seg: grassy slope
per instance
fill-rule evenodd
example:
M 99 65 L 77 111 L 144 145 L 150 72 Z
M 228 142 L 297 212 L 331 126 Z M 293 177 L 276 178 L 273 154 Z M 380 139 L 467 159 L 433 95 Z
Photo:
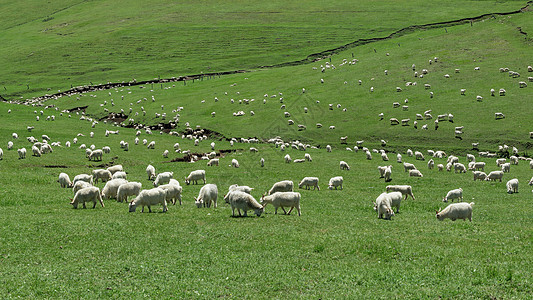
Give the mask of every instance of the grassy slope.
M 0 50 L 0 63 L 3 67 L 0 84 L 6 88 L 1 95 L 11 98 L 21 96 L 28 97 L 46 93 L 48 88 L 53 91 L 91 83 L 129 81 L 133 78 L 144 80 L 160 76 L 167 77 L 198 73 L 248 68 L 304 59 L 307 55 L 340 46 L 360 38 L 381 37 L 409 25 L 430 23 L 480 15 L 485 13 L 515 10 L 525 5 L 525 1 L 459 1 L 440 1 L 438 9 L 426 1 L 391 2 L 375 1 L 319 1 L 310 0 L 289 5 L 286 1 L 234 1 L 221 5 L 216 1 L 205 1 L 201 6 L 195 1 L 166 2 L 155 4 L 147 2 L 115 1 L 54 1 L 48 4 L 10 1 L 0 9 L 0 16 L 9 20 L 1 25 L 3 46 Z

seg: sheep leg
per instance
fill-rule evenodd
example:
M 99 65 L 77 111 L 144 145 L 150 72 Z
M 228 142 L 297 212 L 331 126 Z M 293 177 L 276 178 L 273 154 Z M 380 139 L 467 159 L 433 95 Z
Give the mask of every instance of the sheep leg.
M 83 204 L 83 208 L 86 209 L 86 205 L 84 201 Z
M 287 214 L 287 215 L 291 215 L 290 214 L 294 208 L 294 206 L 292 207 L 291 208 Z
M 277 214 L 278 207 L 275 207 L 275 214 Z
M 236 208 L 232 207 L 232 216 L 235 217 L 235 212 L 234 214 L 235 209 Z
M 244 210 L 244 212 L 243 216 L 246 217 L 247 217 L 247 210 Z
M 144 213 L 144 206 L 143 204 L 141 212 Z
M 151 211 L 151 207 L 152 206 L 148 205 L 149 213 L 153 212 Z
M 95 200 L 93 203 L 93 210 L 96 206 L 97 202 Z
M 297 207 L 298 215 L 301 216 L 301 211 L 300 206 Z
M 288 214 L 287 213 L 283 206 L 280 206 L 284 212 L 284 214 Z M 291 210 L 292 210 L 292 209 L 291 208 Z M 289 213 L 290 215 L 290 212 Z

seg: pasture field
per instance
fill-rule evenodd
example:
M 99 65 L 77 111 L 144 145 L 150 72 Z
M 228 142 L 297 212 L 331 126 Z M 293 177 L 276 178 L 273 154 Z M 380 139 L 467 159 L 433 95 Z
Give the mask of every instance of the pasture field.
M 532 83 L 525 89 L 517 84 L 532 75 L 525 70 L 531 62 L 532 39 L 518 31 L 533 32 L 532 12 L 487 19 L 471 24 L 422 30 L 391 39 L 346 50 L 330 58 L 335 68 L 320 69 L 330 62 L 329 58 L 301 66 L 255 70 L 245 73 L 162 85 L 132 86 L 45 101 L 46 107 L 0 103 L 0 145 L 4 159 L 0 160 L 0 294 L 3 298 L 361 298 L 532 299 L 533 211 L 528 183 L 533 171 L 525 159 L 505 173 L 503 182 L 473 182 L 472 175 L 427 169 L 427 150 L 444 150 L 467 164 L 465 153 L 475 154 L 477 160 L 487 162 L 486 173 L 498 169 L 495 160 L 479 156 L 470 143 L 480 142 L 480 150 L 494 152 L 504 143 L 518 148 L 520 156 L 530 157 Z M 21 85 L 8 92 L 9 97 L 43 94 L 47 87 L 64 90 L 65 70 L 77 70 L 80 82 L 130 80 L 129 74 L 140 74 L 137 79 L 174 76 L 175 72 L 195 73 L 206 70 L 203 64 L 212 52 L 192 51 L 203 43 L 216 43 L 218 52 L 210 62 L 213 70 L 246 68 L 301 58 L 310 53 L 338 46 L 361 37 L 385 35 L 406 25 L 450 20 L 497 10 L 514 10 L 524 5 L 522 2 L 467 1 L 439 3 L 440 9 L 430 9 L 425 1 L 402 2 L 402 9 L 412 15 L 407 19 L 392 13 L 390 2 L 361 1 L 358 11 L 376 10 L 365 17 L 386 20 L 374 26 L 364 27 L 372 20 L 346 10 L 344 1 L 331 3 L 331 11 L 324 12 L 317 1 L 304 8 L 287 5 L 282 12 L 260 18 L 264 23 L 250 30 L 256 12 L 281 10 L 282 2 L 254 3 L 247 7 L 238 1 L 227 6 L 228 11 L 240 11 L 239 23 L 217 17 L 229 12 L 183 3 L 182 6 L 150 7 L 149 14 L 145 4 L 105 9 L 105 1 L 80 2 L 56 1 L 16 21 L 3 22 L 6 38 L 22 48 L 12 60 L 25 65 L 27 70 L 6 63 L 5 79 L 10 73 L 14 83 L 31 75 L 33 88 L 23 92 Z M 126 203 L 104 200 L 105 208 L 71 209 L 72 189 L 61 189 L 56 181 L 62 171 L 70 176 L 121 163 L 131 180 L 152 187 L 144 170 L 149 163 L 159 172 L 172 171 L 183 187 L 183 205 L 170 205 L 167 214 L 157 205 L 153 213 L 129 213 Z M 231 218 L 231 208 L 222 198 L 231 183 L 254 187 L 252 194 L 257 200 L 278 180 L 292 180 L 296 185 L 306 175 L 320 177 L 320 191 L 295 189 L 302 194 L 302 216 L 276 214 L 270 205 L 261 217 Z M 176 129 L 180 133 L 198 125 L 215 133 L 195 146 L 193 141 L 154 130 L 150 136 L 143 130 L 138 138 L 157 142 L 154 151 L 134 143 L 135 129 L 115 126 L 104 119 L 123 109 L 127 116 L 124 125 L 146 124 L 151 126 L 178 120 Z M 416 199 L 402 201 L 400 212 L 389 221 L 378 219 L 371 205 L 388 184 L 411 184 Z M 441 201 L 449 190 L 463 187 L 465 202 L 474 202 L 472 222 L 437 220 L 434 212 L 447 205 Z M 196 169 L 206 169 L 207 182 L 217 184 L 219 190 L 218 208 L 196 209 L 194 201 L 202 185 L 185 185 L 183 178 Z M 144 45 L 144 37 L 159 28 L 153 35 L 166 50 L 175 44 L 185 44 L 198 37 L 202 41 L 182 50 L 195 54 L 175 68 L 167 58 L 169 54 Z M 220 167 L 207 167 L 205 159 L 193 163 L 170 161 L 184 155 L 172 151 L 175 142 L 195 153 L 209 153 L 211 141 L 216 143 L 216 151 L 223 151 Z M 230 145 L 229 138 L 257 138 L 264 140 L 280 135 L 285 141 L 298 140 L 317 147 L 304 151 L 289 148 L 283 152 L 272 143 Z M 71 147 L 55 147 L 53 152 L 38 158 L 31 155 L 31 145 L 25 137 L 46 135 L 63 145 L 77 136 L 79 142 Z M 233 53 L 207 29 L 218 28 L 230 35 L 247 31 Z M 52 34 L 59 41 L 23 59 L 26 51 L 53 37 L 36 33 L 48 26 L 69 23 Z M 111 146 L 101 162 L 88 161 L 80 145 Z M 83 48 L 98 35 L 100 43 L 117 50 L 119 58 L 102 59 L 103 52 Z M 364 139 L 363 147 L 387 150 L 390 161 L 384 162 L 377 153 L 368 161 L 362 151 L 346 151 Z M 175 36 L 171 16 L 184 18 L 183 24 L 206 35 Z M 131 29 L 131 43 L 146 47 L 131 55 L 129 44 L 119 49 L 112 43 Z M 395 154 L 402 153 L 404 162 L 414 163 L 424 178 L 408 177 Z M 54 47 L 65 47 L 63 38 L 78 42 L 68 46 L 81 57 L 61 58 Z M 248 41 L 268 26 L 268 51 Z M 294 47 L 307 39 L 303 25 L 317 27 L 312 46 Z M 392 183 L 379 178 L 377 166 L 392 165 Z M 344 176 L 344 190 L 327 190 L 329 178 Z M 520 184 L 518 194 L 506 194 L 505 181 L 518 177 Z M 312 162 L 284 164 L 283 156 L 288 153 L 294 160 L 309 152 Z M 438 131 L 432 128 L 437 114 L 454 114 L 454 122 L 441 121 Z M 418 130 L 413 128 L 416 114 L 432 109 L 433 120 L 419 120 Z M 88 17 L 89 12 L 100 11 L 107 19 L 107 27 Z M 406 155 L 406 149 L 423 151 L 426 161 L 416 161 Z M 322 11 L 317 18 L 321 23 L 309 24 L 302 12 Z M 411 119 L 410 126 L 391 126 L 388 118 Z M 93 129 L 91 120 L 79 120 L 82 115 L 72 109 L 84 106 L 85 118 L 100 120 Z M 502 66 L 522 74 L 519 79 L 498 71 Z M 18 9 L 16 1 L 2 7 L 0 15 Z M 454 126 L 465 126 L 461 141 L 454 137 Z M 506 96 L 490 96 L 490 89 L 506 88 Z M 351 166 L 350 172 L 339 170 L 339 161 L 344 160 Z M 429 74 L 415 78 L 411 65 Z M 26 159 L 18 159 L 17 148 L 26 147 Z M 285 39 L 274 45 L 269 40 L 282 33 Z M 184 4 L 195 13 L 184 15 L 179 13 Z M 130 151 L 118 148 L 121 140 L 129 142 Z M 392 106 L 393 101 L 409 106 L 407 111 Z M 234 157 L 242 166 L 238 170 L 229 166 Z M 494 112 L 504 112 L 506 119 L 494 120 Z M 104 136 L 106 130 L 119 130 L 119 135 Z M 27 34 L 29 38 L 22 43 L 15 34 Z M 339 138 L 348 135 L 348 145 L 342 145 Z M 35 62 L 45 60 L 51 65 L 36 66 Z M 233 113 L 242 110 L 246 115 L 236 118 Z M 168 158 L 161 157 L 166 148 L 171 152 Z M 336 19 L 346 17 L 345 28 Z M 265 158 L 265 168 L 260 167 L 259 158 Z M 103 72 L 94 60 L 106 65 Z M 343 59 L 359 61 L 342 65 Z M 405 86 L 405 82 L 417 82 L 417 86 Z M 447 160 L 434 158 L 436 165 Z M 10 140 L 14 150 L 6 150 Z M 458 90 L 467 88 L 465 97 Z
M 527 1 L 473 1 L 443 0 L 436 4 L 420 0 L 409 1 L 339 0 L 331 1 L 309 0 L 292 3 L 285 1 L 233 1 L 222 4 L 218 1 L 162 1 L 155 3 L 148 1 L 83 1 L 63 0 L 46 2 L 32 0 L 23 2 L 8 0 L 0 8 L 2 39 L 0 54 L 2 95 L 6 98 L 37 96 L 52 91 L 65 90 L 75 86 L 96 83 L 129 81 L 133 79 L 144 80 L 160 77 L 166 78 L 239 69 L 247 69 L 305 59 L 308 55 L 341 46 L 361 38 L 384 37 L 404 27 L 473 17 L 488 13 L 514 11 L 524 6 Z

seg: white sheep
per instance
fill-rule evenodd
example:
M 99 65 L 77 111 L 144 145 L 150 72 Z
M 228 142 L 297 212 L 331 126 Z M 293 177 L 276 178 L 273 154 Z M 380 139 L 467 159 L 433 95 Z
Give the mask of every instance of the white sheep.
M 235 168 L 239 168 L 240 166 L 238 160 L 234 159 L 232 159 L 231 164 L 231 166 Z
M 127 175 L 126 172 L 118 171 L 120 172 L 116 172 L 112 175 L 112 179 L 119 179 L 119 178 L 123 179 L 127 179 Z
M 228 193 L 230 193 L 233 191 L 239 191 L 244 192 L 248 194 L 252 194 L 250 193 L 255 189 L 248 186 L 239 186 L 238 184 L 234 184 L 228 187 Z
M 472 206 L 474 205 L 474 201 L 470 203 L 462 202 L 460 203 L 453 203 L 447 206 L 444 210 L 436 211 L 436 218 L 440 221 L 444 220 L 444 219 L 448 218 L 454 221 L 458 219 L 463 219 L 465 222 L 467 218 L 471 221 L 472 219 Z
M 422 173 L 418 170 L 409 170 L 409 176 L 412 177 L 423 177 Z
M 232 214 L 235 218 L 235 208 L 241 217 L 241 209 L 244 213 L 245 218 L 248 210 L 254 210 L 255 214 L 259 217 L 264 212 L 264 207 L 257 202 L 254 197 L 249 194 L 239 191 L 233 191 L 229 193 L 224 197 L 225 202 L 231 205 L 232 210 Z
M 292 192 L 294 187 L 293 181 L 287 180 L 282 181 L 276 182 L 268 192 L 268 195 L 271 195 L 276 192 Z
M 340 161 L 340 169 L 343 170 L 348 170 L 348 171 L 350 170 L 350 166 L 344 161 Z
M 290 155 L 288 154 L 287 153 L 284 157 L 285 164 L 286 163 L 290 163 L 292 161 Z
M 92 187 L 88 187 L 78 190 L 73 198 L 70 203 L 73 207 L 75 209 L 77 208 L 79 203 L 82 203 L 84 209 L 86 206 L 85 202 L 94 202 L 93 207 L 94 209 L 98 201 L 102 205 L 100 206 L 104 207 L 104 204 L 102 198 L 100 194 L 100 189 L 96 187 L 90 186 Z
M 90 183 L 83 181 L 77 181 L 73 186 L 72 188 L 74 196 L 80 189 L 81 189 L 92 186 Z
M 495 119 L 497 120 L 506 118 L 505 117 L 505 115 L 504 114 L 500 112 L 496 112 L 495 115 Z
M 389 159 L 386 153 L 384 152 L 382 153 L 381 154 L 382 160 L 384 161 L 388 161 Z
M 165 184 L 168 184 L 171 178 L 173 178 L 173 172 L 163 172 L 158 174 L 154 182 L 153 183 L 154 187 Z
M 415 159 L 418 160 L 423 160 L 421 161 L 425 160 L 425 158 L 423 154 L 419 151 L 415 151 L 414 156 L 415 154 Z
M 147 146 L 147 149 L 155 149 L 155 141 L 151 141 Z
M 109 199 L 118 197 L 117 196 L 118 188 L 123 184 L 127 183 L 128 181 L 124 179 L 113 179 L 107 182 L 102 190 L 102 197 L 105 199 Z
M 112 173 L 105 169 L 97 169 L 92 171 L 92 176 L 95 184 L 98 183 L 99 178 L 102 182 L 104 182 L 108 181 L 112 179 Z
M 301 188 L 305 186 L 305 189 L 310 189 L 311 185 L 312 186 L 314 191 L 316 189 L 320 190 L 320 188 L 318 185 L 319 179 L 316 177 L 306 177 L 302 179 L 299 184 L 298 187 Z
M 191 182 L 195 182 L 193 183 L 196 184 L 198 183 L 198 180 L 203 180 L 204 185 L 206 182 L 206 175 L 205 170 L 194 170 L 196 171 L 192 171 L 185 179 L 185 182 L 188 186 Z
M 326 145 L 326 151 L 328 152 L 332 152 L 332 149 L 330 145 Z
M 407 172 L 410 170 L 416 170 L 416 166 L 415 165 L 410 163 L 405 162 L 403 163 L 404 169 L 404 171 Z
M 142 183 L 136 182 L 129 182 L 122 184 L 118 187 L 117 192 L 117 201 L 120 202 L 127 201 L 128 196 L 138 196 L 142 188 Z
M 407 149 L 406 154 L 410 157 L 414 156 L 413 155 L 413 151 L 411 149 Z
M 454 165 L 454 172 L 457 173 L 466 173 L 467 169 L 462 163 L 457 163 L 455 164 Z
M 428 162 L 427 167 L 428 165 L 428 169 L 433 169 L 434 167 L 434 160 L 432 159 L 431 158 Z
M 133 200 L 129 205 L 129 212 L 135 212 L 137 207 L 140 206 L 142 207 L 142 212 L 144 212 L 144 207 L 148 205 L 149 212 L 151 212 L 151 205 L 161 204 L 163 207 L 163 212 L 166 212 L 168 210 L 167 206 L 166 195 L 166 191 L 160 188 L 154 188 L 149 190 L 142 190 L 137 197 L 133 199 Z
M 180 205 L 182 205 L 182 195 L 181 197 L 182 192 L 182 188 L 179 184 L 176 179 L 171 179 L 171 181 L 167 184 L 161 185 L 157 187 L 165 190 L 167 203 L 171 201 L 174 205 L 176 204 L 176 200 L 178 200 Z
M 39 148 L 34 145 L 33 147 L 32 145 L 32 148 L 33 156 L 40 157 L 41 157 L 41 153 L 42 154 Z
M 487 176 L 485 180 L 488 181 L 494 181 L 498 180 L 502 183 L 503 173 L 502 171 L 491 171 Z
M 481 171 L 472 171 L 473 175 L 473 179 L 474 181 L 478 180 L 482 181 L 486 179 L 487 178 L 487 174 L 485 172 Z
M 289 215 L 295 207 L 296 208 L 300 217 L 301 215 L 301 211 L 300 204 L 301 194 L 297 192 L 277 192 L 270 195 L 263 195 L 261 199 L 261 203 L 263 204 L 263 209 L 268 204 L 272 204 L 275 209 L 275 215 L 279 207 L 281 207 L 285 214 Z M 285 207 L 291 208 L 288 213 L 285 211 Z
M 312 162 L 312 158 L 309 153 L 305 153 L 304 155 L 304 159 L 310 162 Z
M 207 166 L 219 166 L 219 159 L 215 158 L 211 159 L 210 159 L 207 164 Z
M 399 152 L 397 155 L 397 163 L 402 163 L 402 156 Z
M 475 156 L 471 154 L 468 154 L 466 155 L 467 161 L 471 162 L 475 162 Z
M 84 181 L 92 185 L 93 185 L 93 177 L 92 175 L 84 174 L 79 174 L 74 177 L 72 183 L 74 185 L 79 181 Z
M 265 161 L 264 158 L 261 158 L 260 161 L 261 167 L 265 167 L 264 166 Z
M 68 175 L 69 174 L 64 173 L 60 173 L 57 182 L 61 183 L 60 184 L 61 188 L 70 188 L 72 187 L 72 183 Z
M 389 182 L 393 179 L 391 179 L 392 167 L 390 164 L 389 166 L 387 166 L 384 172 L 384 178 L 385 182 Z
M 508 173 L 510 172 L 510 168 L 511 164 L 509 163 L 505 163 L 501 165 L 501 168 L 502 172 L 507 173 Z
M 25 159 L 26 155 L 26 149 L 24 148 L 19 148 L 21 149 L 17 149 L 17 152 L 19 156 L 19 159 Z M 8 148 L 9 150 L 9 147 Z
M 374 207 L 378 214 L 378 218 L 380 219 L 382 218 L 390 220 L 393 215 L 394 217 L 394 213 L 391 207 L 392 203 L 392 198 L 388 197 L 386 192 L 384 192 L 377 197 L 375 201 Z
M 390 166 L 378 166 L 377 168 L 380 174 L 380 178 L 384 178 L 385 170 Z
M 214 208 L 217 208 L 217 204 L 218 192 L 217 186 L 214 184 L 206 184 L 200 189 L 199 194 L 197 198 L 194 198 L 196 204 L 198 208 L 205 207 L 209 208 L 210 206 L 211 208 L 211 204 L 213 201 Z M 180 203 L 181 205 L 181 200 Z
M 113 166 L 109 167 L 106 169 L 112 173 L 110 174 L 115 174 L 113 173 L 120 171 L 124 171 L 122 165 L 115 165 Z
M 103 151 L 100 149 L 98 149 L 91 152 L 88 157 L 90 161 L 91 160 L 95 161 L 100 160 L 101 162 L 103 155 Z
M 333 188 L 337 189 L 337 187 L 340 187 L 341 191 L 343 188 L 343 177 L 341 176 L 335 176 L 337 177 L 332 177 L 329 181 L 328 187 L 331 191 Z
M 442 164 L 438 164 L 437 167 L 438 171 L 443 171 L 444 169 L 444 165 Z
M 510 180 L 506 183 L 507 191 L 507 193 L 511 194 L 514 193 L 518 193 L 518 183 L 519 185 L 518 179 L 515 178 Z
M 451 200 L 453 203 L 453 200 L 458 199 L 463 200 L 463 189 L 461 188 L 457 189 L 454 189 L 449 191 L 442 201 L 444 202 L 448 202 L 448 200 Z
M 146 169 L 147 177 L 148 175 L 148 180 L 154 180 L 156 176 L 156 172 L 155 167 L 150 164 L 149 164 Z

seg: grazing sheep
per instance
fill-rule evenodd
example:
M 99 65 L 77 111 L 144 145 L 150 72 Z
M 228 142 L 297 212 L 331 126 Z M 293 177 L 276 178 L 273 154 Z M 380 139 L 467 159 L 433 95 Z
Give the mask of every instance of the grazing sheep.
M 113 179 L 107 182 L 102 190 L 102 198 L 106 199 L 110 199 L 115 198 L 116 200 L 118 189 L 121 185 L 127 183 L 128 181 L 124 179 Z
M 204 185 L 206 182 L 206 177 L 205 170 L 194 170 L 196 171 L 192 171 L 185 179 L 185 183 L 188 185 L 192 182 L 194 182 L 194 184 L 198 184 L 198 180 L 203 180 Z
M 409 170 L 409 176 L 412 177 L 423 177 L 422 173 L 418 170 Z
M 84 181 L 92 185 L 93 185 L 93 176 L 91 175 L 83 174 L 79 174 L 74 177 L 72 183 L 74 185 L 79 181 Z
M 314 191 L 316 189 L 320 190 L 320 188 L 318 185 L 319 179 L 316 177 L 304 177 L 300 182 L 298 186 L 301 188 L 305 186 L 305 189 L 310 189 L 311 185 L 312 186 Z
M 124 171 L 122 165 L 115 165 L 113 166 L 109 167 L 106 169 L 112 173 L 110 174 L 115 174 L 113 173 L 120 171 Z
M 518 193 L 518 183 L 519 185 L 518 179 L 515 178 L 510 180 L 506 183 L 507 191 L 507 193 L 511 194 L 514 193 Z
M 173 176 L 173 172 L 163 172 L 158 174 L 154 182 L 153 183 L 154 187 L 158 187 L 159 185 L 168 184 L 170 180 Z
M 389 195 L 385 192 L 378 196 L 375 202 L 374 207 L 378 214 L 378 218 L 380 219 L 384 218 L 390 220 L 393 215 L 394 217 L 394 213 L 391 207 L 392 203 L 392 199 L 386 195 Z
M 64 173 L 60 173 L 57 182 L 59 182 L 62 189 L 63 188 L 71 188 L 72 186 L 72 182 L 71 182 L 69 177 L 68 174 Z
M 219 159 L 215 158 L 211 159 L 210 159 L 207 164 L 207 166 L 219 166 Z
M 415 200 L 415 198 L 412 192 L 412 187 L 409 185 L 390 185 L 386 187 L 386 190 L 388 193 L 396 191 L 396 192 L 400 192 L 401 194 L 405 196 L 405 201 L 409 195 L 412 199 Z
M 273 193 L 280 192 L 292 192 L 294 187 L 293 181 L 287 180 L 283 180 L 285 181 L 276 182 L 268 192 L 268 195 L 272 195 Z
M 454 169 L 455 173 L 466 173 L 467 169 L 466 168 L 462 163 L 458 163 L 454 164 Z
M 382 153 L 381 156 L 383 161 L 388 161 L 389 159 L 386 153 Z
M 94 209 L 98 201 L 102 205 L 100 206 L 104 207 L 104 204 L 102 198 L 100 194 L 100 189 L 96 187 L 90 186 L 92 187 L 88 187 L 78 190 L 73 198 L 70 203 L 73 207 L 75 209 L 77 208 L 79 203 L 82 203 L 84 210 L 86 206 L 85 202 L 93 202 L 93 207 Z
M 265 161 L 264 158 L 261 158 L 260 161 L 261 167 L 265 167 L 264 166 Z
M 400 124 L 400 121 L 396 118 L 390 118 L 390 125 L 392 125 L 392 126 Z
M 140 192 L 142 187 L 142 184 L 138 182 L 129 182 L 122 184 L 118 187 L 117 192 L 117 201 L 120 202 L 126 201 L 127 203 L 127 197 L 130 196 L 135 196 L 139 195 Z
M 425 160 L 424 156 L 421 152 L 417 151 L 415 151 L 415 159 L 418 160 L 423 160 L 421 161 Z
M 103 151 L 100 149 L 99 149 L 92 151 L 89 155 L 89 160 L 97 161 L 97 160 L 101 161 L 103 156 Z
M 287 153 L 284 157 L 285 164 L 286 163 L 290 163 L 292 161 L 290 155 L 288 154 Z
M 495 114 L 495 119 L 497 120 L 506 118 L 505 117 L 505 115 L 503 113 L 499 112 L 498 112 L 496 113 Z
M 473 177 L 474 181 L 478 180 L 482 181 L 486 179 L 487 178 L 487 174 L 485 172 L 481 171 L 472 171 L 473 175 Z
M 155 167 L 154 167 L 150 164 L 149 164 L 146 169 L 147 177 L 148 175 L 148 180 L 154 180 L 156 176 L 156 172 Z
M 264 212 L 264 207 L 257 202 L 254 197 L 249 194 L 243 192 L 237 191 L 232 191 L 225 196 L 224 199 L 227 203 L 231 205 L 232 210 L 232 214 L 235 218 L 235 208 L 241 217 L 241 209 L 244 213 L 244 217 L 247 217 L 247 211 L 254 210 L 255 214 L 259 217 Z
M 384 178 L 385 170 L 390 166 L 378 166 L 377 168 L 380 174 L 380 178 Z
M 340 187 L 341 191 L 343 188 L 343 178 L 342 176 L 338 176 L 336 177 L 332 177 L 329 181 L 328 187 L 331 191 L 333 188 L 337 189 L 337 187 Z
M 305 152 L 304 159 L 310 162 L 312 162 L 312 156 L 311 158 L 310 154 L 306 153 Z
M 73 188 L 72 188 L 74 196 L 80 189 L 81 189 L 92 186 L 90 183 L 83 181 L 77 181 L 74 185 L 73 183 Z
M 340 169 L 343 170 L 348 170 L 348 171 L 350 170 L 350 166 L 344 161 L 340 161 Z
M 42 154 L 39 148 L 35 146 L 32 146 L 32 147 L 33 156 L 40 157 L 41 157 Z
M 444 219 L 448 218 L 454 221 L 458 219 L 463 219 L 465 222 L 467 218 L 471 221 L 472 219 L 472 206 L 474 205 L 474 201 L 470 203 L 463 202 L 459 203 L 449 204 L 445 209 L 440 211 L 436 211 L 436 218 L 440 221 L 444 220 Z
M 261 203 L 263 204 L 263 209 L 268 204 L 272 204 L 275 209 L 275 215 L 279 207 L 281 207 L 285 214 L 289 215 L 295 207 L 296 208 L 300 217 L 301 213 L 300 204 L 301 194 L 297 192 L 277 192 L 271 195 L 263 195 L 261 199 Z M 288 213 L 285 211 L 284 207 L 291 207 Z
M 17 150 L 18 156 L 19 154 L 19 159 L 25 159 L 26 155 L 26 150 L 25 148 L 21 148 Z M 9 150 L 9 147 L 8 148 Z
M 252 188 L 248 186 L 240 186 L 236 184 L 234 184 L 230 186 L 229 185 L 228 192 L 229 193 L 233 191 L 239 191 L 244 192 L 250 195 L 254 188 Z
M 510 164 L 514 165 L 518 165 L 518 161 L 519 161 L 517 156 L 513 155 L 509 157 L 510 161 Z
M 92 176 L 95 184 L 98 183 L 99 178 L 102 181 L 100 182 L 105 182 L 111 180 L 112 178 L 111 172 L 105 169 L 97 169 L 92 171 Z
M 232 159 L 231 164 L 231 166 L 235 168 L 239 168 L 240 166 L 238 160 L 234 159 Z
M 148 206 L 149 211 L 151 214 L 151 205 L 161 204 L 163 207 L 163 212 L 166 212 L 168 210 L 167 206 L 166 195 L 166 191 L 160 188 L 154 188 L 149 190 L 142 190 L 137 197 L 133 199 L 133 200 L 129 205 L 129 212 L 135 212 L 137 207 L 140 206 L 142 207 L 142 212 L 144 212 L 144 206 Z
M 389 166 L 387 166 L 384 172 L 384 176 L 385 182 L 389 182 L 393 179 L 391 179 L 392 167 L 390 164 Z
M 217 186 L 214 184 L 206 184 L 200 189 L 199 194 L 197 198 L 194 198 L 197 206 L 199 208 L 203 206 L 208 208 L 211 207 L 211 203 L 213 202 L 214 208 L 217 208 L 217 204 L 218 192 Z M 181 205 L 181 200 L 180 203 Z
M 502 183 L 503 173 L 502 171 L 491 171 L 487 176 L 485 180 L 488 181 L 494 181 L 498 180 Z
M 438 164 L 437 167 L 438 171 L 443 171 L 444 169 L 444 165 L 442 164 Z
M 466 155 L 467 161 L 471 162 L 475 162 L 475 156 L 471 154 L 468 154 Z
M 330 145 L 326 145 L 326 150 L 327 152 L 331 152 L 332 150 L 331 146 Z
M 402 163 L 402 156 L 399 152 L 397 155 L 397 163 Z
M 122 172 L 118 171 L 120 172 L 116 172 L 112 175 L 112 179 L 119 179 L 119 178 L 123 179 L 127 179 L 127 174 L 124 172 Z
M 510 163 L 505 163 L 501 165 L 501 168 L 502 172 L 507 173 L 511 172 L 510 171 L 510 165 L 511 167 Z
M 434 160 L 432 159 L 431 158 L 428 162 L 427 167 L 428 165 L 428 169 L 433 169 L 434 167 Z
M 446 201 L 450 200 L 453 202 L 454 199 L 458 199 L 462 200 L 463 198 L 463 189 L 461 188 L 458 189 L 450 190 L 447 194 L 443 199 L 443 202 L 448 202 Z
M 404 171 L 407 172 L 410 170 L 416 170 L 416 166 L 415 165 L 410 163 L 405 162 L 403 163 L 404 169 Z
M 147 149 L 155 149 L 155 141 L 151 141 L 147 146 Z

